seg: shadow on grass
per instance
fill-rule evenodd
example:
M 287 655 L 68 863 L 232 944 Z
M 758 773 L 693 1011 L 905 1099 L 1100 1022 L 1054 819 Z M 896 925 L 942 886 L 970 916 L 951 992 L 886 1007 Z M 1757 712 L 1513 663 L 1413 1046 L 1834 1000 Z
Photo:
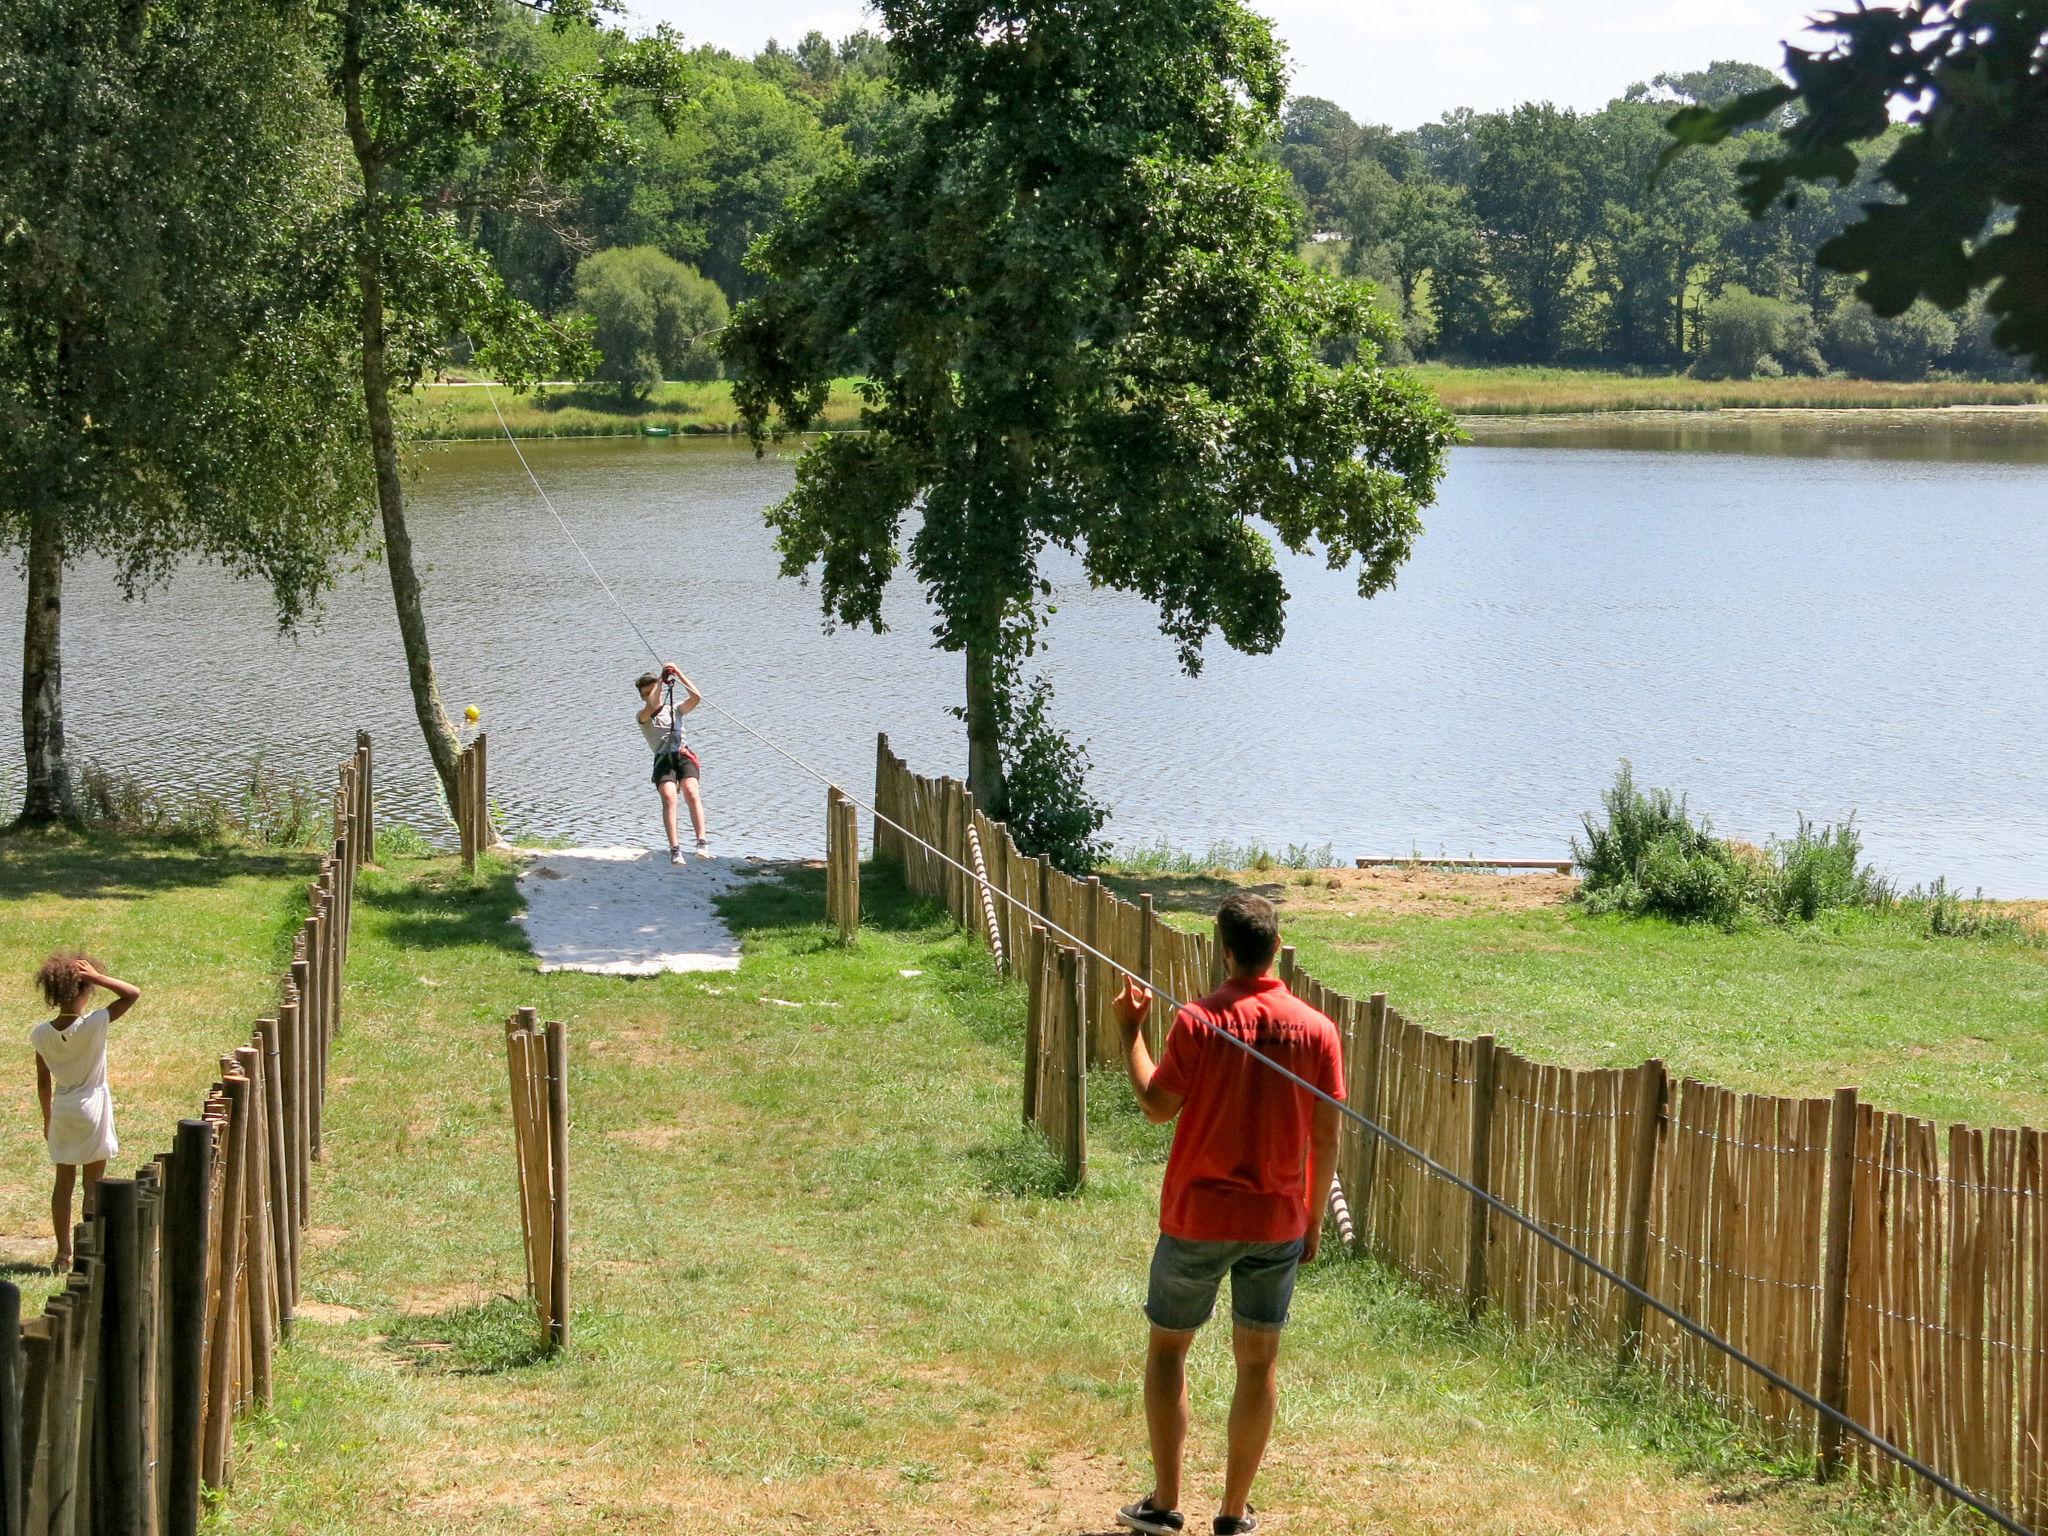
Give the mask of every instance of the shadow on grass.
M 217 885 L 239 878 L 285 878 L 317 869 L 314 855 L 277 850 L 203 849 L 174 842 L 103 834 L 37 831 L 0 833 L 0 901 L 58 894 L 67 898 L 137 900 L 170 891 Z
M 523 930 L 511 920 L 520 907 L 514 867 L 495 861 L 485 864 L 476 879 L 455 871 L 401 873 L 358 884 L 357 906 L 370 912 L 390 943 L 405 948 L 489 947 L 525 956 L 532 954 Z
M 747 934 L 791 934 L 825 925 L 825 871 L 821 865 L 793 864 L 778 866 L 769 876 L 749 882 L 719 897 L 719 910 L 744 944 Z M 939 903 L 909 891 L 895 865 L 870 863 L 861 866 L 861 927 L 891 934 L 939 937 L 951 931 L 950 917 Z M 836 934 L 828 941 L 836 946 Z
M 0 1263 L 0 1279 L 52 1279 L 53 1272 L 50 1264 L 33 1261 L 16 1260 Z
M 963 1156 L 981 1188 L 989 1194 L 1014 1199 L 1052 1199 L 1074 1194 L 1077 1187 L 1068 1179 L 1064 1166 L 1044 1137 L 1035 1128 L 1011 1123 L 982 1144 L 968 1150 Z
M 548 1361 L 545 1337 L 531 1302 L 502 1296 L 478 1305 L 464 1306 L 429 1315 L 400 1315 L 389 1329 L 381 1347 L 399 1356 L 413 1369 L 424 1374 L 476 1376 L 496 1375 Z

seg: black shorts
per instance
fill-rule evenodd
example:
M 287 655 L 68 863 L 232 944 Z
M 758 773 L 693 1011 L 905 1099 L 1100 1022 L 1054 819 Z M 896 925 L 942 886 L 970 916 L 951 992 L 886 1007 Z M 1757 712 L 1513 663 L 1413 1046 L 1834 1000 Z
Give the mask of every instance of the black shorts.
M 689 753 L 674 751 L 663 751 L 655 757 L 651 780 L 656 787 L 666 783 L 680 784 L 688 779 L 701 779 L 701 771 L 698 762 Z

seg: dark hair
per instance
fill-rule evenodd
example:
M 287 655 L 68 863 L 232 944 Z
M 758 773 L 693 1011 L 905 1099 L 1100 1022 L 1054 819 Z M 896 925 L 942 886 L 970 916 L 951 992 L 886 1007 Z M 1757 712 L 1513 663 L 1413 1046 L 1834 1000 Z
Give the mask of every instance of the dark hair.
M 76 975 L 77 968 L 81 960 L 97 971 L 99 966 L 81 951 L 61 949 L 51 953 L 38 970 L 35 981 L 49 1005 L 60 1010 L 66 1009 L 79 999 L 82 989 Z
M 1240 890 L 1224 900 L 1217 913 L 1217 936 L 1239 969 L 1263 969 L 1271 963 L 1279 947 L 1279 924 L 1276 910 L 1270 902 L 1253 892 Z
M 647 688 L 660 681 L 659 674 L 652 672 L 644 672 L 638 678 L 635 685 L 637 690 L 644 693 Z

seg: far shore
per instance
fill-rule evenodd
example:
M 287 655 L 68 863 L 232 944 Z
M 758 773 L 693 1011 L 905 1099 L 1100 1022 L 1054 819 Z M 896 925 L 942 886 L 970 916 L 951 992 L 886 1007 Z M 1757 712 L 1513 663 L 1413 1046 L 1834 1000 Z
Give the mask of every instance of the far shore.
M 1431 388 L 1447 408 L 1468 421 L 1639 413 L 1738 413 L 1779 418 L 1790 413 L 1946 412 L 2033 413 L 2048 408 L 2048 383 L 1940 379 L 1907 383 L 1830 378 L 1794 378 L 1713 381 L 1682 375 L 1643 376 L 1556 368 L 1464 368 L 1424 363 L 1408 371 Z M 623 402 L 608 386 L 553 384 L 518 393 L 462 379 L 425 387 L 403 403 L 403 417 L 418 439 L 444 441 L 501 436 L 499 411 L 513 435 L 534 438 L 728 436 L 743 432 L 727 382 L 664 382 L 645 401 Z M 812 430 L 857 429 L 861 404 L 853 380 L 840 380 Z

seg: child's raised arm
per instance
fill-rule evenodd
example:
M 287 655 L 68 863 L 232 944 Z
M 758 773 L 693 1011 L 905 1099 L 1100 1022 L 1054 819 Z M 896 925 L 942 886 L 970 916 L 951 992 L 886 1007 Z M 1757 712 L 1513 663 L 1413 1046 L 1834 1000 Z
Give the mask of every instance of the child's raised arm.
M 664 665 L 664 676 L 680 684 L 685 691 L 687 696 L 684 702 L 677 705 L 677 714 L 686 714 L 695 709 L 702 700 L 702 695 L 684 673 L 671 662 Z
M 114 994 L 114 1001 L 107 1006 L 109 1022 L 119 1021 L 140 997 L 140 989 L 130 983 L 96 971 L 88 962 L 80 961 L 78 967 L 78 978 L 83 984 L 105 988 Z

